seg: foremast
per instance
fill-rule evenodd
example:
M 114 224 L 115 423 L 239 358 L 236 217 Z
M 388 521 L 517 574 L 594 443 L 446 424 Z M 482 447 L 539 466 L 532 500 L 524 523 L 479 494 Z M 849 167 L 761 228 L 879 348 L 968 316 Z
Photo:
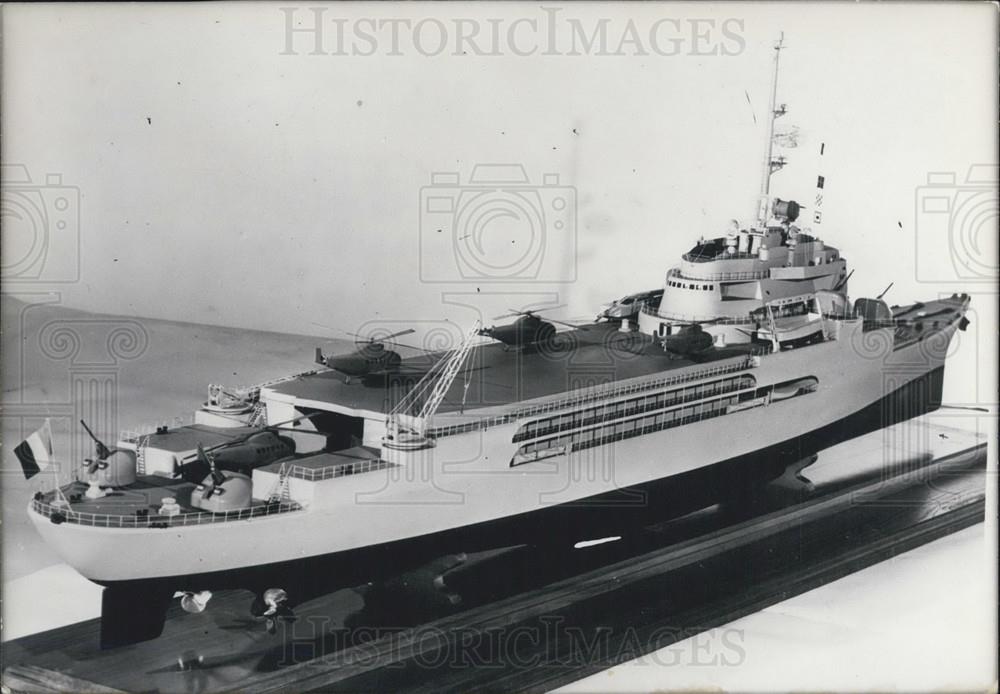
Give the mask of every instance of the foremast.
M 758 228 L 765 228 L 769 217 L 770 197 L 770 179 L 773 173 L 783 168 L 786 162 L 784 157 L 774 157 L 775 120 L 787 112 L 785 104 L 777 105 L 777 92 L 780 58 L 780 52 L 784 48 L 783 39 L 783 31 L 774 45 L 774 61 L 768 111 L 765 156 L 763 162 L 760 194 L 758 202 L 757 218 Z

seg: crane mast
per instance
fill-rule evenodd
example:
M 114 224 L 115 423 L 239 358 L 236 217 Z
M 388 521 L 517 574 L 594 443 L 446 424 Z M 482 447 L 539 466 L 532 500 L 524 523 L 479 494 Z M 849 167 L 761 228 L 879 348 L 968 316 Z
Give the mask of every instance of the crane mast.
M 458 348 L 445 355 L 406 396 L 401 399 L 388 415 L 386 445 L 397 448 L 417 448 L 433 444 L 426 438 L 427 422 L 435 414 L 458 374 L 461 370 L 474 344 L 480 333 L 481 323 L 477 320 Z M 426 393 L 426 399 L 415 416 L 410 416 L 411 426 L 404 426 L 401 421 Z
M 429 396 L 418 414 L 420 425 L 425 427 L 427 419 L 434 415 L 457 375 L 460 371 L 472 347 L 474 340 L 478 337 L 481 323 L 477 320 L 459 348 L 452 353 L 439 376 L 436 380 Z

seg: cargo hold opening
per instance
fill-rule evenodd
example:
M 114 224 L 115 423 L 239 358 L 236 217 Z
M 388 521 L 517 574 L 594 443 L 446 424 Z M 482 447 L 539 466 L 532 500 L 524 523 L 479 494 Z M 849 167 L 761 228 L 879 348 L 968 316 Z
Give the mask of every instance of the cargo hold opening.
M 364 437 L 365 419 L 362 417 L 327 411 L 307 408 L 295 408 L 304 415 L 310 415 L 309 421 L 314 429 L 325 437 L 324 450 L 333 452 L 362 445 Z

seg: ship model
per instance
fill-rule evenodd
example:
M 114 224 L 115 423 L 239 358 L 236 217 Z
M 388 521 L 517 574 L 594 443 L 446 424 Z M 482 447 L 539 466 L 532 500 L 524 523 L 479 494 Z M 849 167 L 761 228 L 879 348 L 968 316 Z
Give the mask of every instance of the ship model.
M 366 339 L 352 355 L 316 355 L 317 369 L 240 390 L 211 385 L 191 424 L 123 434 L 112 449 L 96 438 L 96 456 L 82 465 L 78 479 L 33 497 L 27 511 L 42 538 L 87 579 L 104 586 L 101 641 L 107 648 L 158 636 L 172 599 L 194 613 L 211 607 L 211 591 L 228 588 L 252 590 L 251 613 L 272 619 L 292 615 L 296 601 L 399 571 L 425 557 L 520 543 L 551 545 L 613 535 L 623 526 L 740 499 L 826 446 L 939 407 L 946 352 L 955 331 L 966 328 L 967 295 L 890 307 L 880 298 L 848 299 L 846 260 L 796 222 L 801 206 L 769 195 L 774 121 L 779 43 L 776 52 L 761 200 L 755 224 L 733 223 L 724 236 L 700 241 L 666 277 L 661 299 L 643 305 L 636 317 L 575 326 L 519 310 L 512 323 L 490 328 L 475 324 L 453 349 L 405 358 L 391 347 L 402 334 Z

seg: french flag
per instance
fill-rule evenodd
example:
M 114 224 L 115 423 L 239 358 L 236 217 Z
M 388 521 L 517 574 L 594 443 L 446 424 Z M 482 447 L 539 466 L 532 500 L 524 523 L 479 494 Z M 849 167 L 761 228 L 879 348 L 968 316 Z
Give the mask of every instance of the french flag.
M 52 442 L 50 420 L 46 419 L 41 428 L 34 432 L 14 449 L 14 453 L 20 462 L 26 479 L 29 479 L 35 475 L 50 468 L 53 461 Z

